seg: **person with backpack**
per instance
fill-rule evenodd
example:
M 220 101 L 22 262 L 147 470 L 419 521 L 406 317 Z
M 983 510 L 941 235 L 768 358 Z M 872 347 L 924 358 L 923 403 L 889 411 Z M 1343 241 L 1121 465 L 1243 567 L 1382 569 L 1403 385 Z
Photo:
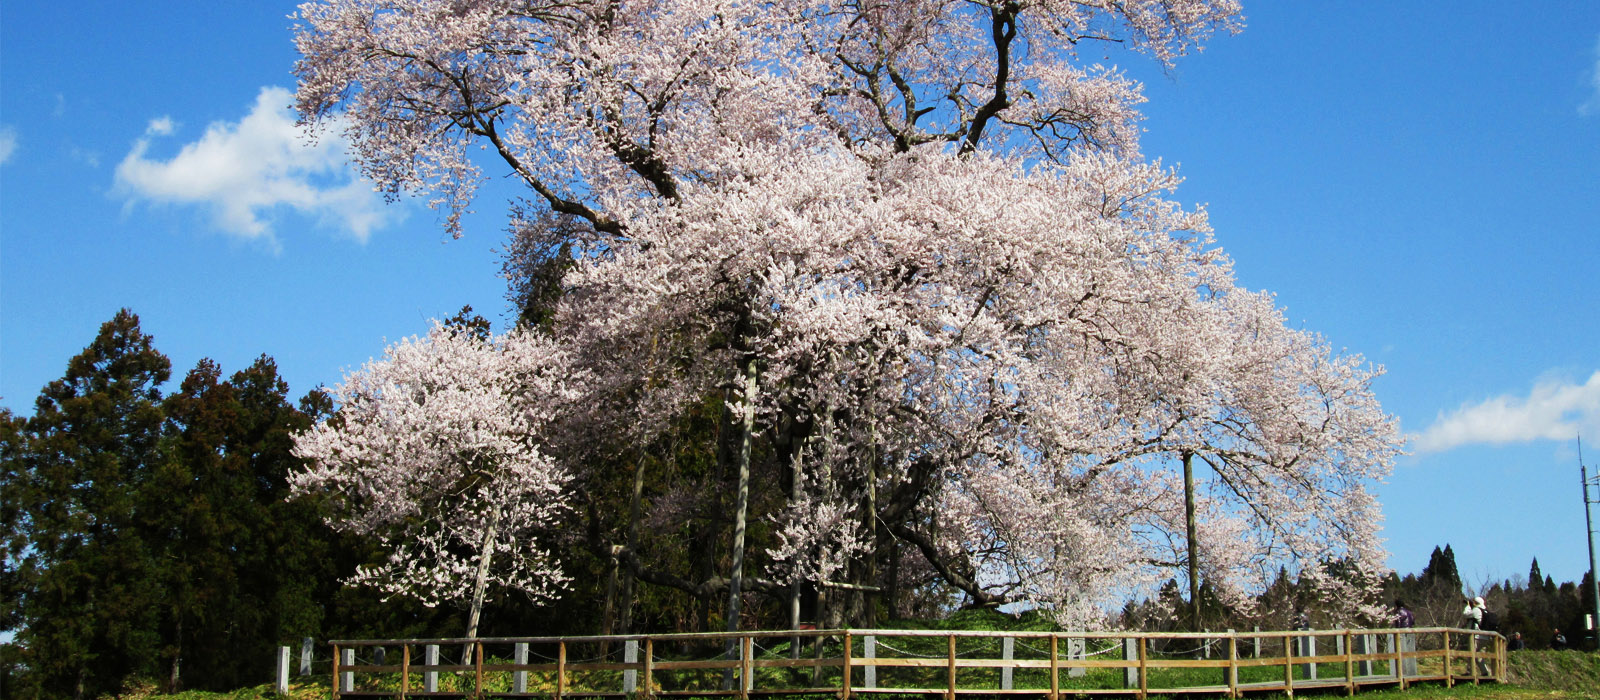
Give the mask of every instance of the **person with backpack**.
M 1465 599 L 1466 605 L 1463 611 L 1463 615 L 1465 619 L 1467 628 L 1475 630 L 1481 629 L 1485 607 L 1483 597 L 1477 597 L 1472 599 Z

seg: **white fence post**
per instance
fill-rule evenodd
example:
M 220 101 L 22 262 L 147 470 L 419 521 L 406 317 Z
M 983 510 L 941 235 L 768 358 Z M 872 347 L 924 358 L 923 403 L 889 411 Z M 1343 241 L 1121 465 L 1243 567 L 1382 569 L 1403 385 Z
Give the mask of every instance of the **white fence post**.
M 875 689 L 877 686 L 877 667 L 875 663 L 864 665 L 863 669 L 864 681 L 864 687 L 868 689 Z M 863 638 L 864 644 L 863 657 L 867 659 L 876 659 L 876 637 L 873 635 L 865 635 Z
M 528 664 L 529 646 L 527 642 L 516 642 L 514 646 L 514 663 L 518 665 L 524 665 Z M 513 673 L 513 693 L 526 693 L 528 672 L 520 669 Z
M 1123 643 L 1124 660 L 1137 662 L 1138 658 L 1138 647 L 1137 640 L 1133 638 L 1124 638 Z M 1135 666 L 1125 667 L 1124 678 L 1124 688 L 1139 688 L 1139 668 Z
M 639 641 L 635 639 L 629 639 L 624 642 L 624 663 L 633 664 L 638 662 Z M 623 692 L 629 694 L 636 692 L 637 688 L 637 670 L 631 668 L 624 671 L 623 678 Z
M 1068 658 L 1080 661 L 1086 659 L 1086 640 L 1082 637 L 1069 637 L 1067 641 L 1067 646 Z M 1087 672 L 1087 668 L 1080 666 L 1074 666 L 1068 669 L 1068 677 L 1084 677 Z
M 430 668 L 424 672 L 424 686 L 425 692 L 432 693 L 438 692 L 438 671 L 432 668 Z M 436 644 L 425 645 L 424 658 L 425 665 L 431 667 L 439 665 L 439 646 Z
M 1312 657 L 1317 655 L 1316 646 L 1317 638 L 1308 635 L 1300 638 L 1300 649 L 1297 653 L 1298 656 L 1307 657 Z M 1317 664 L 1313 662 L 1301 664 L 1304 679 L 1315 680 L 1317 677 Z
M 354 673 L 350 671 L 344 671 L 340 684 L 341 691 L 350 691 L 354 689 Z M 343 658 L 341 662 L 343 666 L 348 667 L 355 664 L 355 652 L 353 648 L 347 647 L 341 650 Z
M 1002 666 L 1001 681 L 1001 690 L 1010 690 L 1013 688 L 1014 670 L 1010 664 Z M 1008 661 L 1014 660 L 1014 646 L 1015 640 L 1011 637 L 1004 637 L 1002 640 L 1002 659 Z
M 302 641 L 298 675 L 303 676 L 309 676 L 312 672 L 313 648 L 313 639 L 310 637 L 304 637 Z
M 275 690 L 280 695 L 287 695 L 288 693 L 290 655 L 291 651 L 290 646 L 279 646 L 275 669 Z

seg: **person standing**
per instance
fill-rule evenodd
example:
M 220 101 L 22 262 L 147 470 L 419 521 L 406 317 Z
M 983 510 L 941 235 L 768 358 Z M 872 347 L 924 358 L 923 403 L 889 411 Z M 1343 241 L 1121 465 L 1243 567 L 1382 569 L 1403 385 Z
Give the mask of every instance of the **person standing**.
M 1394 627 L 1404 629 L 1413 628 L 1415 625 L 1415 619 L 1413 613 L 1409 610 L 1404 601 L 1397 599 L 1394 605 L 1396 610 L 1394 617 Z
M 1468 629 L 1477 630 L 1481 628 L 1485 606 L 1484 599 L 1481 597 L 1474 598 L 1465 600 L 1466 605 L 1463 611 L 1463 615 L 1466 620 Z
M 1418 675 L 1417 660 L 1414 655 L 1416 651 L 1416 636 L 1411 633 L 1401 632 L 1395 634 L 1395 642 L 1398 646 L 1403 659 L 1402 668 L 1403 675 L 1407 677 Z M 1396 610 L 1394 617 L 1394 626 L 1399 629 L 1409 629 L 1415 627 L 1415 617 L 1403 600 L 1396 599 L 1394 606 Z

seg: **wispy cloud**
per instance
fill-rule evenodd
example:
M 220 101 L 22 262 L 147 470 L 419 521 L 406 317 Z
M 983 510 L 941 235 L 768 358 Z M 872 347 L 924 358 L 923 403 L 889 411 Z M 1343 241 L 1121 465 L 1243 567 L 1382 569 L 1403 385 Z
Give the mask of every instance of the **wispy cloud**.
M 1600 38 L 1597 38 L 1592 62 L 1587 72 L 1587 81 L 1590 95 L 1587 100 L 1578 107 L 1579 115 L 1588 116 L 1600 114 Z
M 148 155 L 155 139 L 175 133 L 179 125 L 167 115 L 154 119 L 115 170 L 115 191 L 132 203 L 137 201 L 198 206 L 209 209 L 216 226 L 229 234 L 276 243 L 272 223 L 273 213 L 285 207 L 347 232 L 362 240 L 400 214 L 396 208 L 385 207 L 368 182 L 354 176 L 347 163 L 343 140 L 329 133 L 312 144 L 305 141 L 288 107 L 292 100 L 289 90 L 278 87 L 263 87 L 247 115 L 237 122 L 220 122 L 209 125 L 199 140 L 184 145 L 172 159 L 162 160 Z
M 18 142 L 17 135 L 14 129 L 7 125 L 0 125 L 0 166 L 7 162 L 15 152 Z
M 1472 444 L 1503 444 L 1541 440 L 1569 440 L 1581 431 L 1600 440 L 1600 372 L 1596 372 L 1583 385 L 1564 380 L 1539 381 L 1526 397 L 1499 396 L 1474 404 L 1465 404 L 1449 414 L 1441 413 L 1432 426 L 1415 439 L 1413 446 L 1420 452 L 1437 452 Z

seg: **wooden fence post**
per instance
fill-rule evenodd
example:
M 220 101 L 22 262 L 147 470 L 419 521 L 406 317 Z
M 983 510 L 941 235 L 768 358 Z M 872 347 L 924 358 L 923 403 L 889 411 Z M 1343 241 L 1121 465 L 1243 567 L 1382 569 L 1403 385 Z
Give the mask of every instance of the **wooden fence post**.
M 333 700 L 337 700 L 340 696 L 341 690 L 339 669 L 340 663 L 340 650 L 338 644 L 332 645 L 333 650 L 331 692 L 331 696 Z
M 852 676 L 852 641 L 851 634 L 847 631 L 843 636 L 842 676 L 841 681 L 841 700 L 849 700 L 851 694 Z
M 646 637 L 644 649 L 644 683 L 643 696 L 648 697 L 653 696 L 653 640 Z
M 956 680 L 956 639 L 955 635 L 951 634 L 947 636 L 948 661 L 947 676 L 947 689 L 946 700 L 955 700 Z
M 408 643 L 402 645 L 401 682 L 401 689 L 400 698 L 404 700 L 409 693 L 409 676 L 411 655 L 410 650 L 411 645 Z
M 481 641 L 472 644 L 474 652 L 474 676 L 475 680 L 474 685 L 474 696 L 481 698 L 483 693 L 483 646 Z M 560 697 L 559 688 L 556 697 Z
M 1450 633 L 1448 629 L 1443 631 L 1443 656 L 1444 662 L 1445 680 L 1447 688 L 1453 687 L 1454 675 Z
M 754 649 L 753 636 L 746 636 L 742 639 L 741 670 L 741 698 L 748 698 L 750 692 L 753 688 L 753 653 Z
M 1057 635 L 1052 634 L 1050 638 L 1050 700 L 1059 700 L 1059 674 L 1058 643 L 1059 639 Z
M 1147 666 L 1148 648 L 1147 641 L 1144 637 L 1140 637 L 1138 641 L 1139 675 L 1139 697 L 1143 700 L 1148 697 L 1148 681 Z
M 1349 629 L 1346 629 L 1342 638 L 1340 638 L 1340 645 L 1343 651 L 1345 670 L 1345 679 L 1347 692 L 1347 696 L 1353 696 L 1355 687 L 1354 674 L 1354 666 L 1352 657 L 1354 648 L 1352 633 Z
M 1228 653 L 1229 665 L 1227 672 L 1227 684 L 1229 688 L 1229 698 L 1239 698 L 1238 681 L 1238 646 L 1236 633 L 1230 628 L 1229 633 L 1229 649 Z
M 1281 638 L 1283 643 L 1284 657 L 1284 671 L 1285 693 L 1292 697 L 1293 693 L 1293 666 L 1292 662 L 1294 654 L 1294 638 L 1285 636 Z
M 1479 684 L 1479 671 L 1480 661 L 1478 651 L 1478 633 L 1473 633 L 1469 635 L 1468 653 L 1469 652 L 1469 668 L 1472 681 L 1475 686 Z

